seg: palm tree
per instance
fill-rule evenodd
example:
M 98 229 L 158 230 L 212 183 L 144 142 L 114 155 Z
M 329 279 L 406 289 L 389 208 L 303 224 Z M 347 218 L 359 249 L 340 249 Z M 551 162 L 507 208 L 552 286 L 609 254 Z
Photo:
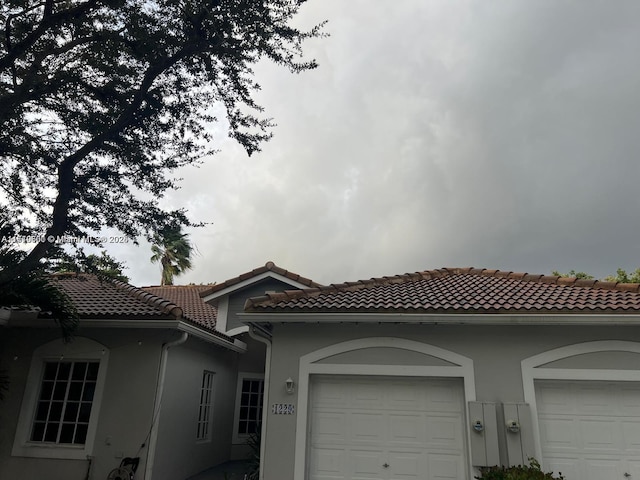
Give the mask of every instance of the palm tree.
M 173 285 L 174 276 L 179 275 L 192 268 L 191 255 L 193 248 L 188 238 L 188 235 L 181 232 L 179 228 L 166 228 L 159 234 L 155 235 L 154 239 L 154 243 L 151 248 L 153 254 L 150 260 L 154 263 L 160 262 L 161 266 L 161 285 Z

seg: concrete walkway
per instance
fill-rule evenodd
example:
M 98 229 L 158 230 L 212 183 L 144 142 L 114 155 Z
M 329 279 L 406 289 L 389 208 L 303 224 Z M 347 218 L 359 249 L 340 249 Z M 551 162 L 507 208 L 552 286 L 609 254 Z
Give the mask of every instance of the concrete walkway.
M 243 460 L 237 460 L 235 461 L 229 461 L 211 468 L 191 477 L 186 480 L 244 480 L 248 467 L 247 462 Z

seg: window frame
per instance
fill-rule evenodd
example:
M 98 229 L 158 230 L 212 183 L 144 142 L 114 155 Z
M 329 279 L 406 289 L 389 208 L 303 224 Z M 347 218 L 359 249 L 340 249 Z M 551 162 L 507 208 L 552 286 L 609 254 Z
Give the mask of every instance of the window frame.
M 198 405 L 198 415 L 196 429 L 196 443 L 206 443 L 211 442 L 212 436 L 213 415 L 215 400 L 215 395 L 216 371 L 203 370 L 200 392 L 200 399 Z M 203 395 L 205 392 L 205 377 L 210 379 L 208 390 L 208 403 L 203 403 Z M 200 426 L 204 424 L 205 431 L 204 436 L 200 436 Z M 205 418 L 201 415 L 206 412 Z
M 98 421 L 104 389 L 109 355 L 109 349 L 96 341 L 82 337 L 76 337 L 73 342 L 66 344 L 60 339 L 49 342 L 35 349 L 31 362 L 28 374 L 11 455 L 21 457 L 51 458 L 62 459 L 85 459 L 93 453 Z M 43 375 L 46 362 L 58 362 L 66 360 L 76 362 L 85 361 L 99 363 L 98 372 L 85 443 L 81 444 L 73 444 L 30 441 L 43 380 Z
M 235 406 L 233 427 L 232 444 L 245 444 L 250 435 L 251 434 L 242 434 L 238 432 L 240 419 L 240 414 L 242 395 L 242 385 L 245 380 L 257 380 L 262 381 L 263 386 L 262 401 L 264 404 L 264 395 L 266 387 L 267 387 L 264 382 L 264 373 L 239 372 L 236 390 Z M 262 414 L 264 417 L 264 405 L 261 405 L 262 410 Z

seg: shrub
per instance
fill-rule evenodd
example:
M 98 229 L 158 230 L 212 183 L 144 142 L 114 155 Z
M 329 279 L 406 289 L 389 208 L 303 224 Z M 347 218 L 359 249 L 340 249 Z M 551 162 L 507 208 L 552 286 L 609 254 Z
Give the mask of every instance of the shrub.
M 489 467 L 481 468 L 481 476 L 474 477 L 479 480 L 565 480 L 560 472 L 557 477 L 550 473 L 546 473 L 542 471 L 539 463 L 534 459 L 530 457 L 528 466 L 521 465 L 508 467 L 500 466 Z

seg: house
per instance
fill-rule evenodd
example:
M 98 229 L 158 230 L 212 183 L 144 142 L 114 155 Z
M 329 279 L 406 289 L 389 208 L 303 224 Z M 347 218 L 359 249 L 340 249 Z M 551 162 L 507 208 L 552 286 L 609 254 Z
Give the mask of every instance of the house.
M 450 268 L 319 287 L 265 294 L 248 300 L 241 321 L 264 337 L 269 352 L 263 426 L 263 479 L 268 480 L 390 479 L 471 480 L 481 466 L 520 464 L 535 456 L 547 471 L 561 472 L 567 480 L 640 479 L 640 286 L 469 268 Z
M 248 297 L 276 289 L 318 287 L 314 282 L 280 268 L 271 263 L 220 284 L 138 288 L 118 281 L 102 281 L 88 274 L 57 274 L 51 279 L 70 296 L 80 314 L 80 325 L 71 343 L 64 343 L 54 321 L 35 312 L 0 310 L 0 367 L 8 372 L 11 387 L 0 405 L 0 477 L 30 480 L 106 479 L 110 472 L 128 458 L 140 458 L 135 478 L 147 480 L 184 480 L 208 468 L 247 454 L 246 439 L 260 424 L 266 345 L 253 339 L 249 327 L 238 324 L 237 315 Z

